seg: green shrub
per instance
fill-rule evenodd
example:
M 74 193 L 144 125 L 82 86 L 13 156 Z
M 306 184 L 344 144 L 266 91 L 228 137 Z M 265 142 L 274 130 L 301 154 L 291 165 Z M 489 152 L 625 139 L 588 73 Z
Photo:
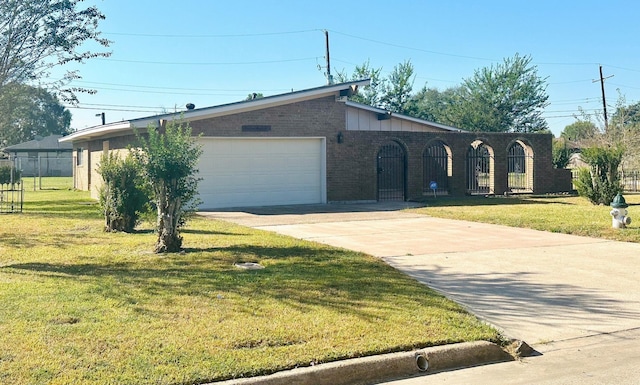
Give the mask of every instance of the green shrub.
M 98 171 L 104 181 L 100 191 L 100 203 L 105 219 L 105 231 L 111 232 L 115 231 L 132 232 L 137 224 L 141 214 L 149 210 L 149 191 L 142 175 L 141 166 L 134 157 L 129 153 L 126 158 L 120 159 L 116 153 L 109 153 L 102 156 Z
M 18 183 L 21 178 L 21 171 L 14 168 L 8 165 L 0 166 L 0 185 L 5 184 Z M 13 172 L 13 178 L 11 177 Z
M 552 159 L 554 167 L 559 169 L 566 168 L 572 154 L 572 150 L 566 146 L 566 142 L 563 138 L 555 139 L 554 137 L 552 145 Z
M 595 204 L 610 204 L 616 194 L 622 192 L 622 186 L 619 178 L 618 167 L 620 165 L 624 151 L 618 147 L 592 147 L 582 150 L 582 159 L 591 167 L 580 169 L 575 185 L 579 195 L 585 197 Z

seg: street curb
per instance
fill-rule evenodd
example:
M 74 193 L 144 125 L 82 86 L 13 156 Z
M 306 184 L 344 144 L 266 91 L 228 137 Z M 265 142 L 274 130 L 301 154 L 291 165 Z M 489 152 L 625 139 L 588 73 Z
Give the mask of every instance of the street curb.
M 250 378 L 229 380 L 215 383 L 215 385 L 286 385 L 290 384 L 303 385 L 346 385 L 369 384 L 421 374 L 431 373 L 459 368 L 514 360 L 514 358 L 497 345 L 486 341 L 478 341 L 438 346 L 407 352 L 403 352 L 351 359 L 284 371 L 270 375 Z

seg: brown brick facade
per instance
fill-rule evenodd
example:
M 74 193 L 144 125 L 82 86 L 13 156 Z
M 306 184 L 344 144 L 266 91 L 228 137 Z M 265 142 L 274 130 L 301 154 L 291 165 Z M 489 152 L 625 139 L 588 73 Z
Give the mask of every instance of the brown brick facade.
M 455 132 L 424 125 L 424 132 L 355 130 L 347 128 L 347 106 L 333 95 L 278 106 L 190 121 L 194 135 L 217 137 L 326 137 L 327 201 L 373 201 L 377 199 L 377 155 L 381 146 L 390 141 L 400 144 L 406 155 L 406 200 L 422 199 L 425 194 L 423 176 L 423 153 L 427 144 L 435 140 L 440 140 L 449 148 L 451 155 L 451 176 L 449 180 L 449 194 L 458 196 L 467 194 L 466 154 L 469 147 L 475 140 L 481 140 L 493 152 L 492 193 L 501 194 L 509 191 L 507 184 L 507 151 L 517 141 L 524 143 L 533 153 L 532 193 L 543 193 L 570 191 L 571 187 L 570 175 L 561 170 L 555 170 L 552 165 L 551 152 L 552 134 L 486 133 Z M 103 150 L 107 139 L 109 149 L 122 149 L 134 142 L 135 137 L 129 134 L 79 143 L 74 143 L 75 147 L 82 146 L 91 153 L 90 164 L 95 165 L 95 160 Z M 94 171 L 91 176 L 92 191 L 96 185 L 96 176 Z M 340 133 L 341 143 L 337 142 Z

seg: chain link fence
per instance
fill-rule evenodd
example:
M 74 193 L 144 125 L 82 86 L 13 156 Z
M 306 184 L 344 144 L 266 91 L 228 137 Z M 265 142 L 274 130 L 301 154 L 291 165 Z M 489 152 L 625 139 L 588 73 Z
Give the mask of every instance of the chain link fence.
M 640 192 L 640 170 L 633 170 L 631 171 L 621 171 L 619 176 L 624 192 Z M 573 188 L 576 189 L 575 181 L 578 179 L 579 169 L 572 169 Z

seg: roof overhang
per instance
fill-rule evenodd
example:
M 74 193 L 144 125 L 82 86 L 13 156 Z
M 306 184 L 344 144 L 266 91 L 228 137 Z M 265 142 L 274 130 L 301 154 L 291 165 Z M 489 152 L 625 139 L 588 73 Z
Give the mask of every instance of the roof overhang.
M 228 104 L 197 109 L 176 113 L 158 115 L 92 127 L 73 133 L 60 139 L 61 142 L 88 140 L 97 137 L 125 133 L 134 129 L 146 128 L 150 125 L 156 127 L 160 126 L 164 120 L 184 119 L 186 121 L 194 121 L 257 110 L 319 98 L 332 95 L 339 97 L 356 94 L 360 87 L 369 85 L 370 79 L 361 80 L 325 86 L 255 99 Z

